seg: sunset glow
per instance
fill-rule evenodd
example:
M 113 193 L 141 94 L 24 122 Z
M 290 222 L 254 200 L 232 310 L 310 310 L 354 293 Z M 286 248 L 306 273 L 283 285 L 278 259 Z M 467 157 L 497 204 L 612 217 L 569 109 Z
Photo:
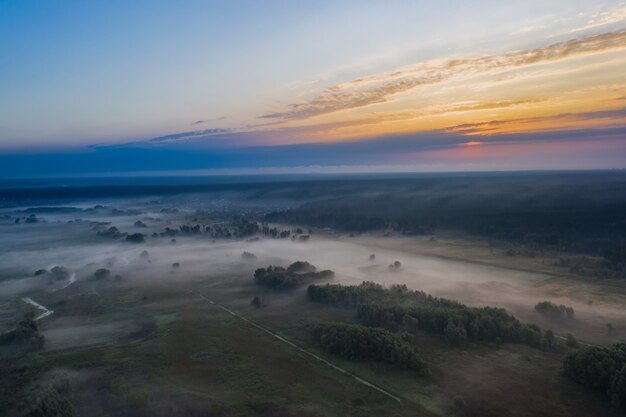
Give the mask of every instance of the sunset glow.
M 234 150 L 261 147 L 267 150 L 306 144 L 351 144 L 411 135 L 421 144 L 423 136 L 450 135 L 438 143 L 453 149 L 460 143 L 479 145 L 482 153 L 501 137 L 516 135 L 522 146 L 544 146 L 534 139 L 553 134 L 575 147 L 584 131 L 588 142 L 609 132 L 626 156 L 626 4 L 622 1 L 572 3 L 563 1 L 497 5 L 476 0 L 451 7 L 415 2 L 367 3 L 318 3 L 302 8 L 280 3 L 235 5 L 194 3 L 185 11 L 174 2 L 164 1 L 145 15 L 140 4 L 68 2 L 66 13 L 51 2 L 40 8 L 18 2 L 0 3 L 0 156 L 18 153 L 94 152 L 110 154 L 139 146 L 149 152 L 174 147 L 215 154 L 226 148 L 230 159 L 241 160 Z M 394 148 L 385 164 L 395 161 L 403 150 Z M 272 166 L 282 163 L 278 157 L 264 162 Z M 313 165 L 330 165 L 328 160 L 318 159 Z M 137 16 L 141 16 L 141 29 L 135 26 Z M 113 34 L 108 31 L 113 21 L 117 27 Z M 423 152 L 431 151 L 431 144 L 424 144 Z

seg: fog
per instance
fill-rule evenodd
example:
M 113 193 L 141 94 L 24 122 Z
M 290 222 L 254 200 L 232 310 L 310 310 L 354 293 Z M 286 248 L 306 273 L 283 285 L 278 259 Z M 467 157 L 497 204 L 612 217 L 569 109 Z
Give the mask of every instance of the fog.
M 235 199 L 213 199 L 209 203 L 195 196 L 184 200 L 130 199 L 78 204 L 60 209 L 23 207 L 4 209 L 0 213 L 0 245 L 3 255 L 0 259 L 0 298 L 6 303 L 21 299 L 29 299 L 43 303 L 47 294 L 69 292 L 75 286 L 96 282 L 114 285 L 118 282 L 144 288 L 153 285 L 172 285 L 179 289 L 201 283 L 206 289 L 216 284 L 223 288 L 253 286 L 253 273 L 256 268 L 272 265 L 286 266 L 297 260 L 307 261 L 322 269 L 332 269 L 336 276 L 327 282 L 343 284 L 358 284 L 366 280 L 388 285 L 400 284 L 438 296 L 455 299 L 473 306 L 496 306 L 505 308 L 522 320 L 553 329 L 559 334 L 573 333 L 582 339 L 601 340 L 606 336 L 606 322 L 614 323 L 617 331 L 612 337 L 624 338 L 626 325 L 621 308 L 626 297 L 621 290 L 607 291 L 598 284 L 557 278 L 547 275 L 418 254 L 426 239 L 421 237 L 362 235 L 355 238 L 325 230 L 315 230 L 307 241 L 261 237 L 234 239 L 213 239 L 208 233 L 152 237 L 168 227 L 175 229 L 184 224 L 215 225 L 226 221 L 225 213 L 244 215 L 268 209 Z M 577 318 L 572 321 L 549 320 L 534 311 L 534 304 L 544 300 L 574 306 Z M 144 243 L 133 243 L 97 234 L 115 226 L 121 234 L 143 233 L 146 237 Z M 304 301 L 274 294 L 274 306 Z M 110 270 L 103 281 L 96 278 L 96 271 L 103 268 Z M 247 260 L 241 257 L 244 251 L 253 253 L 257 259 Z M 392 270 L 388 266 L 398 260 L 401 266 Z M 34 214 L 36 221 L 26 223 L 26 219 Z M 277 225 L 279 229 L 289 229 L 295 226 Z M 135 225 L 138 220 L 142 222 L 141 228 Z M 294 293 L 303 294 L 304 287 Z

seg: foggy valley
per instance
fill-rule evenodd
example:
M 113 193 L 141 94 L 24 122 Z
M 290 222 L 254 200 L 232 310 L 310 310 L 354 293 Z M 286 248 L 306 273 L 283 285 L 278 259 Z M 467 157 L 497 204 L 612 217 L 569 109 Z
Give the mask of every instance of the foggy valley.
M 344 407 L 384 407 L 387 413 L 497 415 L 499 404 L 515 410 L 515 392 L 529 390 L 538 403 L 529 409 L 542 411 L 552 396 L 581 389 L 561 375 L 561 357 L 573 351 L 623 341 L 626 337 L 626 288 L 620 271 L 604 279 L 566 265 L 563 258 L 592 258 L 601 269 L 600 257 L 564 247 L 512 238 L 496 238 L 457 229 L 428 227 L 426 217 L 419 233 L 406 230 L 391 220 L 405 209 L 370 211 L 348 208 L 359 215 L 378 215 L 387 226 L 333 228 L 312 222 L 305 224 L 270 221 L 313 205 L 319 209 L 362 199 L 417 199 L 410 190 L 427 188 L 431 197 L 445 192 L 446 198 L 423 203 L 431 213 L 494 209 L 487 194 L 477 203 L 466 190 L 483 188 L 494 178 L 477 174 L 471 177 L 403 178 L 376 179 L 347 177 L 253 184 L 211 185 L 181 193 L 151 190 L 152 195 L 124 196 L 125 179 L 109 189 L 96 185 L 97 195 L 82 196 L 80 187 L 69 187 L 76 195 L 46 200 L 47 190 L 32 189 L 36 205 L 21 197 L 17 188 L 7 189 L 0 220 L 2 331 L 11 336 L 30 313 L 42 342 L 30 349 L 21 342 L 5 342 L 5 356 L 16 358 L 33 348 L 39 359 L 26 355 L 37 370 L 33 376 L 11 373 L 15 384 L 30 384 L 32 379 L 69 382 L 77 412 L 171 415 L 167 408 L 190 415 L 202 415 L 206 394 L 220 415 L 267 406 L 269 413 L 288 413 L 288 407 L 265 385 L 279 386 L 299 401 L 311 401 L 321 413 L 333 413 L 323 404 L 327 382 L 312 388 L 310 379 L 301 380 L 300 371 L 342 384 L 341 395 L 356 397 Z M 382 322 L 374 326 L 405 332 L 427 370 L 417 373 L 378 363 L 373 357 L 364 361 L 331 353 L 311 337 L 315 323 L 368 323 L 360 308 L 353 310 L 349 301 L 317 303 L 309 288 L 363 288 L 364 283 L 381 284 L 380 291 L 400 291 L 399 307 L 414 291 L 461 303 L 469 309 L 502 308 L 517 322 L 537 324 L 537 338 L 525 342 L 505 333 L 488 340 L 464 332 L 462 341 L 409 321 L 410 314 L 395 324 Z M 573 174 L 547 175 L 499 177 L 503 190 L 516 183 L 515 197 L 525 181 L 544 183 L 544 190 L 522 198 L 542 201 L 542 211 L 571 197 L 553 193 L 553 188 L 586 187 L 591 197 L 599 186 L 626 187 L 626 178 L 610 174 L 590 183 Z M 593 408 L 611 416 L 618 411 L 590 394 L 579 394 L 549 412 L 582 415 Z M 239 371 L 252 373 L 256 385 L 245 392 L 228 387 Z M 614 195 L 594 199 L 595 209 L 609 211 L 625 202 Z M 468 384 L 459 375 L 478 372 L 485 376 Z M 315 389 L 315 397 L 300 398 L 298 386 Z M 269 364 L 275 360 L 296 362 L 290 370 Z M 554 340 L 548 347 L 541 334 L 549 329 Z M 161 395 L 165 382 L 177 388 L 166 396 Z M 124 383 L 131 394 L 116 392 L 115 384 Z M 550 390 L 534 392 L 535 384 L 549 384 Z M 493 403 L 478 399 L 489 390 Z M 600 233 L 596 239 L 611 241 L 612 236 Z M 272 280 L 259 280 L 260 269 Z M 572 203 L 584 208 L 588 198 Z M 532 216 L 532 205 L 521 210 Z M 511 381 L 511 370 L 519 374 Z M 347 374 L 332 369 L 340 366 Z

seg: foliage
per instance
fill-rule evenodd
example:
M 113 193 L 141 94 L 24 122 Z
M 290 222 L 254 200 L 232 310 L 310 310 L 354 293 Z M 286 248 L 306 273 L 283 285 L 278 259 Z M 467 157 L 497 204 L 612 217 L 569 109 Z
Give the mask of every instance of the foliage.
M 326 183 L 323 189 L 316 183 L 301 186 L 301 193 L 314 192 L 318 198 L 301 206 L 267 214 L 265 220 L 323 227 L 352 232 L 392 229 L 405 234 L 423 234 L 438 230 L 455 230 L 500 241 L 513 243 L 533 252 L 540 253 L 545 249 L 592 255 L 601 257 L 601 263 L 584 268 L 580 273 L 601 277 L 626 277 L 626 183 L 621 175 L 599 173 L 593 176 L 573 174 L 494 176 L 476 174 L 464 177 L 445 177 L 367 180 Z
M 558 305 L 549 301 L 544 301 L 536 304 L 534 308 L 537 312 L 545 315 L 549 315 L 556 318 L 563 318 L 574 319 L 574 311 L 573 307 L 563 305 L 563 304 Z
M 94 277 L 97 279 L 102 279 L 109 278 L 111 274 L 111 271 L 108 269 L 104 268 L 100 268 L 94 272 Z
M 251 302 L 251 305 L 256 308 L 259 308 L 263 306 L 263 304 L 259 296 L 254 296 Z
M 381 361 L 408 369 L 419 370 L 425 369 L 425 365 L 415 350 L 410 344 L 408 335 L 400 336 L 384 329 L 368 327 L 358 325 L 342 323 L 324 323 L 311 326 L 311 333 L 314 338 L 325 351 L 353 360 L 358 359 L 367 359 Z
M 565 375 L 578 383 L 604 393 L 615 406 L 626 406 L 626 344 L 621 343 L 608 347 L 589 347 L 579 351 L 567 354 L 563 361 L 562 367 Z
M 65 378 L 57 378 L 48 385 L 39 389 L 32 397 L 28 408 L 24 414 L 25 417 L 71 417 L 75 416 L 75 410 L 69 398 L 70 394 L 70 388 L 69 381 Z
M 313 272 L 317 270 L 317 268 L 313 265 L 306 261 L 296 261 L 287 267 L 287 271 L 297 273 L 302 273 Z
M 326 279 L 334 277 L 334 272 L 329 270 L 315 272 L 315 268 L 307 262 L 298 261 L 292 264 L 287 268 L 276 266 L 270 266 L 267 268 L 260 268 L 256 270 L 254 274 L 255 282 L 260 285 L 273 289 L 284 290 L 296 288 L 310 280 L 317 279 Z M 304 264 L 308 265 L 307 269 L 313 268 L 313 271 L 299 273 L 294 270 L 301 270 Z
M 570 333 L 568 333 L 566 337 L 566 345 L 569 347 L 573 348 L 577 348 L 579 345 L 579 343 L 577 339 Z
M 127 236 L 126 235 L 125 241 L 133 243 L 143 243 L 145 240 L 145 235 L 140 233 L 134 233 Z
M 370 282 L 364 282 L 357 286 L 347 286 L 327 284 L 323 286 L 313 285 L 308 286 L 308 296 L 312 301 L 339 306 L 356 308 L 358 317 L 364 324 L 392 329 L 404 327 L 415 327 L 422 330 L 443 335 L 453 345 L 462 345 L 468 340 L 494 342 L 496 341 L 522 343 L 526 343 L 532 346 L 539 346 L 541 342 L 541 329 L 535 325 L 523 324 L 504 309 L 489 307 L 469 307 L 453 300 L 438 298 L 420 291 L 409 290 L 404 286 L 395 285 L 389 288 Z
M 29 351 L 34 351 L 42 349 L 45 343 L 44 336 L 39 331 L 37 323 L 32 314 L 28 314 L 18 323 L 15 329 L 2 335 L 0 338 L 0 344 L 7 344 L 14 343 L 25 346 Z

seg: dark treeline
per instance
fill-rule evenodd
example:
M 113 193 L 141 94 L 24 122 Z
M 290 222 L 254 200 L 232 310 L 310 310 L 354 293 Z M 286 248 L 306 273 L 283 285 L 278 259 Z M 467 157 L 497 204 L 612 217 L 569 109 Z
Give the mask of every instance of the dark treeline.
M 311 325 L 310 330 L 317 343 L 327 352 L 338 355 L 351 360 L 360 359 L 366 359 L 384 362 L 412 370 L 424 370 L 426 366 L 410 343 L 410 335 L 406 334 L 400 335 L 391 332 L 384 329 L 367 327 L 353 324 L 339 323 L 322 323 Z
M 321 286 L 311 284 L 308 288 L 308 296 L 313 301 L 332 305 L 356 308 L 358 318 L 363 324 L 391 329 L 418 329 L 443 335 L 451 345 L 462 345 L 468 341 L 503 342 L 524 343 L 537 347 L 542 346 L 551 349 L 554 341 L 543 342 L 541 329 L 537 326 L 523 323 L 503 309 L 488 307 L 475 308 L 466 306 L 456 301 L 435 297 L 420 291 L 411 291 L 405 286 L 394 285 L 388 289 L 378 284 L 365 282 L 358 286 L 327 285 Z
M 576 382 L 596 390 L 608 396 L 614 406 L 626 407 L 626 344 L 616 344 L 611 347 L 591 347 L 575 352 L 569 353 L 565 358 L 563 362 L 563 368 L 564 374 Z
M 536 304 L 534 308 L 539 313 L 551 316 L 555 318 L 563 318 L 574 319 L 574 309 L 570 306 L 566 306 L 562 304 L 558 305 L 549 301 L 544 301 Z
M 299 207 L 267 215 L 267 220 L 361 232 L 380 229 L 391 229 L 408 234 L 434 233 L 438 230 L 456 230 L 475 235 L 521 244 L 535 250 L 551 249 L 603 256 L 607 277 L 626 271 L 626 174 L 591 173 L 587 174 L 565 174 L 481 176 L 477 175 L 464 177 L 428 178 L 363 182 L 361 189 L 352 189 L 343 184 L 341 196 L 327 191 L 327 198 L 303 204 Z
M 304 261 L 297 261 L 285 268 L 278 266 L 270 266 L 266 268 L 260 268 L 255 271 L 254 276 L 255 282 L 260 285 L 273 289 L 282 290 L 292 289 L 311 280 L 318 279 L 326 279 L 334 277 L 334 272 L 330 270 L 317 271 L 316 267 Z

